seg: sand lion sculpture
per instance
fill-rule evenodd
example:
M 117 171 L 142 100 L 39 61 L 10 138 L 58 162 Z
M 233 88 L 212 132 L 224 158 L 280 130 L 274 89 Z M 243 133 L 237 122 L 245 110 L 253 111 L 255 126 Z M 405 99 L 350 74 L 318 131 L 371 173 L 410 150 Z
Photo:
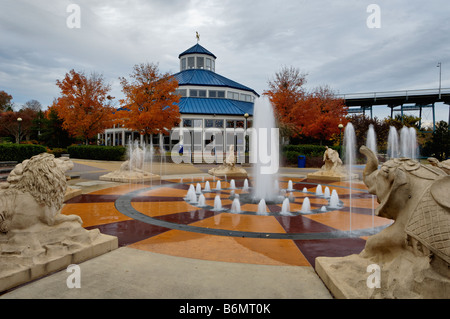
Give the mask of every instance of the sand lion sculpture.
M 99 255 L 118 247 L 117 237 L 101 234 L 98 229 L 87 230 L 82 227 L 82 219 L 76 215 L 66 215 L 61 213 L 67 187 L 65 172 L 73 167 L 72 161 L 68 158 L 56 159 L 52 154 L 44 153 L 24 161 L 16 166 L 9 175 L 6 182 L 0 183 L 0 292 L 28 281 L 33 280 L 54 271 Z

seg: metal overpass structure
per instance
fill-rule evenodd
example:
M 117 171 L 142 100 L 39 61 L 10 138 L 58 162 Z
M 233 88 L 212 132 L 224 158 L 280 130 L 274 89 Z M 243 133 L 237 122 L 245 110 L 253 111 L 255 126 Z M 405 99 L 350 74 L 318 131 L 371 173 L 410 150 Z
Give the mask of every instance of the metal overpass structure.
M 419 116 L 422 120 L 422 110 L 425 108 L 432 108 L 433 124 L 433 132 L 435 129 L 435 103 L 442 102 L 445 104 L 449 105 L 449 124 L 450 122 L 450 88 L 440 88 L 438 89 L 423 89 L 415 90 L 393 91 L 377 92 L 363 93 L 341 94 L 337 96 L 343 99 L 347 107 L 349 113 L 361 113 L 365 115 L 366 111 L 370 112 L 370 117 L 373 118 L 373 107 L 378 106 L 388 106 L 391 110 L 391 117 L 393 117 L 393 111 L 400 111 L 402 118 L 405 111 L 419 111 Z M 420 121 L 419 126 L 420 128 L 421 123 Z

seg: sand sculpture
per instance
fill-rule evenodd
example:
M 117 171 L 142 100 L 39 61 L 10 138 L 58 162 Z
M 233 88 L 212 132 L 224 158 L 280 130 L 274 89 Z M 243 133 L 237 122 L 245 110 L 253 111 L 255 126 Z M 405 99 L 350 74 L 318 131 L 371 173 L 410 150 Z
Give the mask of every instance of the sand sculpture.
M 230 145 L 228 154 L 227 155 L 224 165 L 218 166 L 220 167 L 209 169 L 208 173 L 214 176 L 240 177 L 247 177 L 247 173 L 245 169 L 240 167 L 236 167 L 236 158 L 234 152 L 234 146 Z
M 376 195 L 379 205 L 376 211 L 376 215 L 394 220 L 394 223 L 380 232 L 368 238 L 364 250 L 358 255 L 336 258 L 320 257 L 316 259 L 316 270 L 336 297 L 345 298 L 450 298 L 450 175 L 437 166 L 421 164 L 417 161 L 406 158 L 398 158 L 387 161 L 378 169 L 378 160 L 374 153 L 363 145 L 360 150 L 368 159 L 363 175 L 363 179 L 370 193 Z M 371 277 L 370 269 L 378 269 L 379 273 L 375 277 Z M 371 279 L 378 280 L 376 285 L 371 284 Z
M 97 229 L 88 231 L 82 227 L 82 219 L 76 215 L 65 215 L 61 213 L 67 186 L 65 171 L 73 167 L 73 163 L 68 159 L 55 159 L 53 155 L 47 153 L 43 153 L 19 164 L 12 170 L 6 182 L 0 183 L 0 291 L 4 290 L 34 279 L 67 266 L 72 263 L 80 262 L 111 250 L 117 248 L 117 238 L 101 234 Z
M 146 182 L 154 180 L 159 180 L 160 176 L 144 170 L 145 156 L 145 152 L 141 147 L 137 146 L 132 149 L 129 159 L 123 163 L 121 165 L 120 169 L 109 173 L 102 176 L 98 179 L 105 181 L 122 182 Z
M 307 174 L 307 178 L 320 180 L 335 181 L 349 180 L 351 176 L 353 179 L 357 179 L 359 175 L 355 174 L 350 175 L 346 170 L 341 159 L 340 160 L 339 154 L 336 150 L 326 147 L 323 157 L 324 165 L 317 172 Z

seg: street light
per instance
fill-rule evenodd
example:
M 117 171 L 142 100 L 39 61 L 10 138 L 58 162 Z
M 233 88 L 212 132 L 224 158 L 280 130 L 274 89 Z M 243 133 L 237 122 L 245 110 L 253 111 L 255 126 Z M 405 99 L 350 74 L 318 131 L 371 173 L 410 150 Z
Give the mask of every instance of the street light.
M 439 67 L 439 99 L 441 99 L 441 69 L 442 63 L 440 62 L 439 61 L 436 67 Z
M 247 133 L 248 125 L 248 120 L 249 114 L 247 113 L 244 114 L 245 122 L 245 131 L 246 133 L 244 138 L 245 142 L 245 152 L 248 152 L 248 137 Z
M 21 127 L 22 118 L 20 117 L 17 118 L 18 126 L 18 144 L 20 144 Z
M 344 127 L 344 126 L 341 122 L 338 126 L 338 127 L 340 131 L 340 147 L 342 144 L 342 130 Z

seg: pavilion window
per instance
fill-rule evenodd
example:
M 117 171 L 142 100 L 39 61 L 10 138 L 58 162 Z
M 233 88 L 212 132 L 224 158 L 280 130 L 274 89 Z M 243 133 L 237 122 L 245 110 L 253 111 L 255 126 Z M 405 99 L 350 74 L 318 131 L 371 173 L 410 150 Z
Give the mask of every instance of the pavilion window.
M 229 100 L 230 99 L 239 100 L 239 93 L 229 91 L 227 96 Z
M 186 97 L 187 95 L 187 90 L 185 89 L 178 89 L 175 91 L 175 95 L 176 94 L 182 97 Z
M 234 128 L 235 121 L 229 120 L 227 120 L 226 123 L 226 128 Z
M 204 57 L 197 57 L 197 68 L 202 69 L 204 68 Z
M 182 72 L 184 70 L 186 70 L 186 58 L 182 58 L 181 61 L 181 68 Z
M 193 57 L 188 57 L 188 69 L 192 69 L 195 68 L 195 58 Z
M 202 126 L 202 120 L 200 119 L 194 119 L 193 122 L 193 127 L 197 128 L 201 128 Z
M 205 128 L 210 128 L 214 127 L 214 120 L 210 119 L 206 119 L 204 120 L 205 122 Z
M 206 98 L 207 91 L 205 90 L 198 90 L 198 97 L 202 98 Z
M 211 59 L 207 58 L 206 59 L 206 68 L 207 70 L 211 70 Z

